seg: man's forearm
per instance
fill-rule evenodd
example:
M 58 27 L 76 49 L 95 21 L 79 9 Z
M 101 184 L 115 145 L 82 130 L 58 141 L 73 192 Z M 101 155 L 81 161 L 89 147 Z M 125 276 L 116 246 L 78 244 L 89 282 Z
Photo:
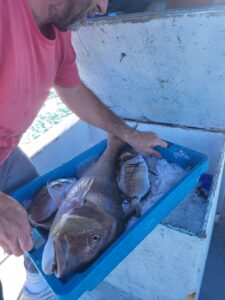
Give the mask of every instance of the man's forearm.
M 81 86 L 74 89 L 67 89 L 56 87 L 57 92 L 66 105 L 78 116 L 83 120 L 87 122 L 108 132 L 112 133 L 127 142 L 129 142 L 129 138 L 133 130 L 133 129 L 128 126 L 117 116 L 96 97 L 92 92 L 81 83 Z
M 161 140 L 155 133 L 151 132 L 142 132 L 128 126 L 117 116 L 109 109 L 88 89 L 81 83 L 78 87 L 70 89 L 66 88 L 56 87 L 57 92 L 61 98 L 72 111 L 82 119 L 89 123 L 106 131 L 115 135 L 123 140 L 132 146 L 136 151 L 160 157 L 160 154 L 153 147 L 158 146 L 166 147 L 167 143 Z

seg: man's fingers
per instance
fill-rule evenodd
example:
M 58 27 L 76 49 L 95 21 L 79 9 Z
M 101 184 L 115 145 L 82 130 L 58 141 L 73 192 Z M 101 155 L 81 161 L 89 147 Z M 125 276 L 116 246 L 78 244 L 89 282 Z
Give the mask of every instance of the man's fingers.
M 11 255 L 12 255 L 12 251 L 10 249 L 8 245 L 2 242 L 0 242 L 1 247 L 4 251 L 6 254 Z
M 12 255 L 13 254 L 11 250 L 7 247 L 5 249 L 4 247 L 4 252 L 9 255 Z
M 167 148 L 168 146 L 168 144 L 164 141 L 159 139 L 159 141 L 158 145 L 164 148 Z
M 29 223 L 27 213 L 25 209 L 11 197 L 5 194 L 0 192 L 0 212 L 1 216 L 0 221 L 0 246 L 4 246 L 3 247 L 7 253 L 13 254 L 16 256 L 20 256 L 25 252 L 31 250 L 33 246 L 31 235 L 31 227 Z
M 12 254 L 16 256 L 21 256 L 24 252 L 29 251 L 33 248 L 33 243 L 31 237 L 31 233 L 29 229 L 25 235 L 24 232 L 22 237 L 17 237 L 17 235 L 16 234 L 12 236 L 12 235 L 3 241 L 0 241 L 0 244 L 1 246 L 7 254 L 12 255 Z
M 18 242 L 20 247 L 24 252 L 29 251 L 33 248 L 33 243 L 32 241 L 30 231 L 29 233 L 22 237 L 18 237 Z
M 149 154 L 158 158 L 161 158 L 161 155 L 158 151 L 154 150 L 152 148 L 148 150 L 148 154 Z
M 24 252 L 20 247 L 19 242 L 17 240 L 15 241 L 12 243 L 11 242 L 10 249 L 11 250 L 13 255 L 17 256 L 17 257 L 22 255 Z

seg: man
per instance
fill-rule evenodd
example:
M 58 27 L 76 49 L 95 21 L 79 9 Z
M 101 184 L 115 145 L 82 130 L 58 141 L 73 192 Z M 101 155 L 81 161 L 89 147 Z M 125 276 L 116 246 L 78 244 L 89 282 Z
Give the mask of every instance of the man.
M 107 0 L 0 0 L 0 7 L 0 136 L 0 245 L 7 254 L 19 256 L 32 249 L 31 229 L 25 209 L 13 199 L 8 194 L 26 182 L 37 176 L 35 169 L 23 153 L 16 147 L 22 135 L 32 122 L 47 96 L 50 88 L 54 86 L 61 99 L 82 119 L 92 124 L 116 135 L 128 143 L 139 151 L 155 155 L 159 154 L 151 148 L 158 145 L 166 148 L 166 143 L 162 141 L 153 133 L 149 132 L 145 133 L 132 129 L 126 125 L 106 107 L 96 97 L 80 80 L 75 62 L 75 54 L 70 41 L 71 36 L 68 30 L 69 25 L 83 23 L 87 15 L 93 15 L 97 12 L 103 14 L 107 11 Z M 28 270 L 24 299 L 50 299 L 49 292 L 40 282 L 40 278 L 30 262 L 25 259 L 25 265 Z

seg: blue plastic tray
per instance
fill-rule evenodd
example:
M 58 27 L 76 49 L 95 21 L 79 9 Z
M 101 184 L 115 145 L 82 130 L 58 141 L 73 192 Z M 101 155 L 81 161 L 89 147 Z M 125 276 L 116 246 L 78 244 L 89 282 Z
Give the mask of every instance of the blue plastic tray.
M 170 211 L 174 209 L 177 205 L 197 184 L 201 175 L 208 170 L 208 159 L 206 155 L 183 147 L 175 144 L 169 143 L 168 148 L 157 148 L 164 158 L 179 165 L 183 168 L 190 170 L 185 177 L 179 182 L 139 219 L 138 222 L 121 235 L 102 255 L 83 272 L 68 277 L 62 280 L 58 279 L 54 275 L 50 276 L 46 276 L 41 269 L 41 259 L 46 237 L 41 231 L 35 230 L 34 240 L 35 248 L 29 253 L 32 260 L 56 296 L 56 299 L 78 299 L 84 292 L 93 290 L 140 242 L 165 218 Z M 12 194 L 22 205 L 28 199 L 34 196 L 39 189 L 49 181 L 64 177 L 70 177 L 75 175 L 78 167 L 82 161 L 87 160 L 93 157 L 98 157 L 103 153 L 107 141 L 103 141 L 85 152 L 47 174 L 36 179 Z

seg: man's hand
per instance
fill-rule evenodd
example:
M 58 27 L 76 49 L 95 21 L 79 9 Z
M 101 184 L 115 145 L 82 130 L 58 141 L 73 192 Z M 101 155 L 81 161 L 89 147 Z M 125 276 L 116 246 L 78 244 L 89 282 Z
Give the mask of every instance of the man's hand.
M 126 140 L 136 151 L 143 153 L 149 154 L 157 157 L 161 157 L 160 153 L 153 149 L 153 147 L 159 146 L 163 147 L 167 147 L 167 143 L 161 140 L 155 133 L 151 132 L 143 132 L 133 129 L 128 136 Z
M 11 197 L 1 192 L 0 193 L 0 247 L 2 247 L 6 253 L 11 254 L 18 256 L 22 255 L 23 253 L 32 249 L 33 245 L 31 237 L 31 228 L 29 224 L 28 217 L 25 209 Z

